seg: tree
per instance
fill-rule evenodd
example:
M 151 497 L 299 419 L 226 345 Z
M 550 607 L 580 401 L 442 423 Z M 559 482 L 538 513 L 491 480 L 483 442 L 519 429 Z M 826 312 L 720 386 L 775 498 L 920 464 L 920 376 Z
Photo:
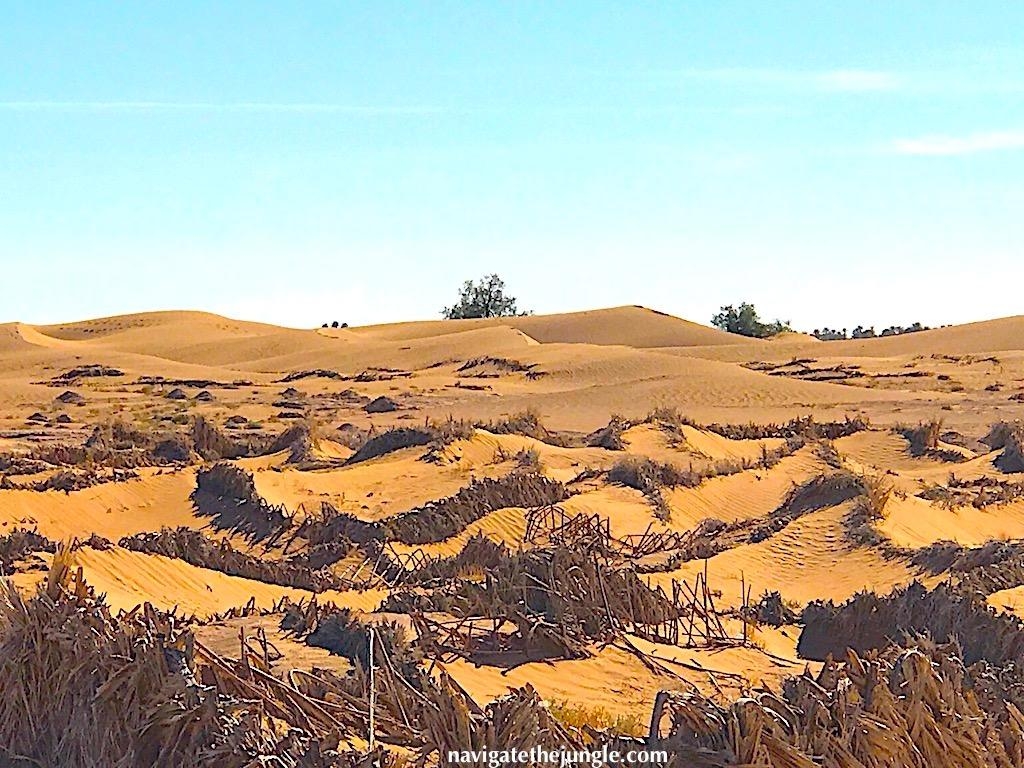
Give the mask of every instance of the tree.
M 765 338 L 786 331 L 792 330 L 788 321 L 776 320 L 767 324 L 760 320 L 756 308 L 750 303 L 744 302 L 737 308 L 731 305 L 721 307 L 720 312 L 712 318 L 712 325 L 731 333 L 758 338 Z
M 461 319 L 518 316 L 530 314 L 517 309 L 517 298 L 505 295 L 505 283 L 496 273 L 483 277 L 475 283 L 467 280 L 460 290 L 459 299 L 457 303 L 442 310 L 442 314 L 445 319 Z

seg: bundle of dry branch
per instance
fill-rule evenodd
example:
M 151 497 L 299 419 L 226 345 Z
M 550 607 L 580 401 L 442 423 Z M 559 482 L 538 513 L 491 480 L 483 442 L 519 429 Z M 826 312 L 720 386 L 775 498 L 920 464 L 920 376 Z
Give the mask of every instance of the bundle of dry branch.
M 67 552 L 57 552 L 49 576 L 36 596 L 25 599 L 7 582 L 0 583 L 0 733 L 0 764 L 15 766 L 63 766 L 70 768 L 157 766 L 164 768 L 238 768 L 271 764 L 293 768 L 357 765 L 364 756 L 339 752 L 339 720 L 330 714 L 328 702 L 311 700 L 291 684 L 273 677 L 247 655 L 232 663 L 205 649 L 170 617 L 146 606 L 116 617 L 69 568 Z
M 849 768 L 864 766 L 923 768 L 1010 768 L 1024 761 L 1024 719 L 1017 705 L 991 695 L 991 687 L 999 683 L 983 665 L 965 669 L 955 647 L 924 643 L 907 648 L 894 646 L 862 656 L 849 652 L 843 664 L 828 661 L 817 676 L 806 674 L 787 680 L 779 696 L 767 692 L 738 700 L 726 709 L 696 693 L 658 695 L 648 745 L 670 751 L 670 766 L 704 768 L 727 766 L 809 768 L 821 765 Z
M 119 546 L 135 551 L 181 559 L 195 566 L 219 571 L 234 576 L 316 592 L 346 589 L 347 583 L 327 570 L 317 570 L 291 561 L 267 559 L 236 550 L 227 539 L 216 541 L 197 530 L 180 527 L 175 529 L 163 528 L 158 532 L 146 532 L 122 538 L 119 542 Z

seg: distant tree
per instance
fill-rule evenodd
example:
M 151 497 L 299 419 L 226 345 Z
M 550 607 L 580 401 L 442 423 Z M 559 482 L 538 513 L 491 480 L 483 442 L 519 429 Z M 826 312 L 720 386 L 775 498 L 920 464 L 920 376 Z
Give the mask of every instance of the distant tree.
M 721 307 L 720 312 L 712 318 L 712 325 L 731 333 L 758 338 L 765 338 L 792 329 L 788 321 L 776 320 L 766 324 L 760 320 L 756 308 L 751 304 L 744 301 L 738 308 L 731 305 Z
M 821 329 L 815 329 L 811 334 L 817 339 L 826 341 L 837 340 L 842 340 L 847 338 L 846 329 L 838 330 L 825 327 Z
M 867 327 L 859 325 L 850 333 L 849 338 L 858 339 L 873 338 L 878 336 L 885 337 L 917 332 L 930 329 L 918 322 L 906 327 L 895 325 L 887 327 L 877 334 L 873 326 Z M 848 338 L 847 329 L 835 330 L 827 328 L 813 330 L 812 335 L 821 340 L 843 340 Z
M 516 298 L 505 295 L 505 283 L 496 273 L 485 276 L 476 282 L 466 281 L 460 290 L 458 301 L 453 306 L 444 308 L 441 313 L 445 319 L 462 319 L 519 316 L 529 314 L 518 310 Z

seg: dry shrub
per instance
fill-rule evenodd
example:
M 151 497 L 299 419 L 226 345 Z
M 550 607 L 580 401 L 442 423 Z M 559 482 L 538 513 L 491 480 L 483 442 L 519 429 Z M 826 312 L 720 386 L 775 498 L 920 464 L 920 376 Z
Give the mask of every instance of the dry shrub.
M 119 469 L 187 463 L 192 458 L 190 438 L 173 432 L 157 431 L 143 431 L 119 419 L 95 426 L 90 436 L 81 445 L 57 444 L 46 444 L 33 447 L 30 459 L 57 466 L 88 468 L 102 466 Z
M 996 465 L 1001 471 L 1011 473 L 1024 472 L 1024 425 L 1020 422 L 1007 422 L 1003 421 L 993 425 L 989 434 L 982 440 L 994 450 L 1002 449 L 1002 454 L 996 459 Z
M 587 436 L 586 444 L 591 447 L 600 447 L 609 450 L 620 451 L 626 449 L 622 439 L 622 434 L 631 427 L 633 424 L 620 415 L 612 415 L 608 424 Z
M 291 517 L 283 505 L 271 505 L 257 492 L 252 474 L 228 462 L 220 462 L 197 472 L 197 485 L 191 496 L 192 501 L 200 514 L 212 517 L 215 527 L 234 530 L 258 540 L 279 535 L 290 525 Z
M 51 464 L 41 459 L 12 453 L 4 453 L 0 455 L 0 472 L 12 476 L 16 475 L 33 474 L 43 472 L 51 468 Z
M 382 524 L 378 521 L 368 522 L 360 519 L 350 513 L 340 511 L 328 502 L 322 502 L 319 512 L 306 511 L 304 520 L 294 533 L 292 538 L 303 538 L 312 546 L 327 545 L 340 539 L 360 544 L 377 541 L 383 538 L 385 534 Z
M 541 462 L 540 453 L 534 448 L 520 450 L 512 458 L 520 471 L 539 473 L 541 469 Z
M 843 469 L 843 461 L 833 442 L 826 439 L 818 442 L 815 447 L 815 456 L 830 467 L 836 469 Z
M 629 736 L 646 736 L 646 723 L 638 715 L 614 714 L 601 705 L 589 706 L 585 703 L 571 702 L 567 699 L 559 699 L 549 702 L 548 710 L 553 717 L 565 727 L 579 731 L 588 728 Z
M 909 441 L 912 455 L 917 456 L 922 456 L 938 449 L 943 425 L 942 420 L 933 420 L 926 422 L 920 422 L 916 426 L 898 425 L 895 430 Z
M 343 375 L 335 371 L 324 369 L 311 369 L 293 372 L 277 380 L 277 383 L 289 383 L 310 378 L 324 378 L 336 380 L 345 380 Z
M 756 603 L 748 608 L 748 613 L 757 623 L 777 627 L 795 623 L 798 618 L 798 614 L 786 604 L 778 591 L 767 592 L 767 590 Z
M 960 507 L 971 506 L 981 509 L 991 506 L 1007 505 L 1024 498 L 1024 483 L 1005 481 L 985 476 L 969 480 L 959 479 L 951 473 L 946 485 L 930 485 L 918 495 L 922 499 L 938 502 L 942 507 L 952 510 Z
M 860 417 L 846 417 L 840 422 L 818 422 L 811 416 L 795 418 L 785 423 L 761 425 L 752 423 L 744 425 L 711 424 L 699 427 L 733 440 L 746 439 L 759 440 L 769 438 L 787 438 L 822 439 L 833 440 L 851 435 L 870 428 L 869 421 Z
M 420 664 L 423 658 L 422 650 L 410 644 L 404 628 L 396 622 L 377 622 L 370 624 L 358 618 L 351 610 L 314 602 L 309 604 L 286 604 L 280 624 L 281 628 L 300 637 L 309 645 L 325 649 L 336 655 L 346 658 L 362 670 L 369 670 L 369 630 L 372 625 L 375 632 L 375 639 L 387 654 L 389 660 L 406 680 L 414 681 L 421 691 L 429 685 L 422 675 Z M 352 693 L 364 693 L 361 689 Z
M 882 544 L 886 541 L 874 528 L 873 523 L 884 518 L 884 509 L 893 491 L 893 485 L 882 475 L 850 475 L 861 491 L 860 498 L 844 521 L 847 538 L 856 543 L 869 546 Z
M 345 463 L 350 465 L 376 458 L 401 449 L 417 446 L 429 445 L 437 437 L 433 430 L 398 427 L 368 438 Z
M 659 693 L 652 722 L 656 730 L 668 719 L 669 735 L 648 740 L 648 749 L 666 749 L 671 754 L 670 765 L 697 768 L 720 768 L 724 766 L 811 768 L 818 766 L 875 766 L 926 768 L 1015 768 L 1024 754 L 1024 716 L 1020 712 L 1019 674 L 1012 670 L 993 670 L 984 664 L 966 666 L 954 644 L 939 647 L 927 640 L 863 654 L 840 652 L 815 675 L 809 671 L 785 681 L 780 692 L 754 691 L 725 707 L 697 693 Z
M 699 484 L 702 479 L 701 475 L 693 471 L 684 471 L 668 463 L 657 462 L 648 458 L 629 455 L 616 461 L 608 472 L 608 479 L 612 482 L 622 484 L 640 491 L 646 495 L 664 487 L 674 487 L 678 486 L 693 487 Z
M 314 451 L 319 441 L 321 434 L 319 425 L 315 419 L 308 416 L 287 428 L 265 449 L 264 453 L 270 454 L 285 450 L 290 451 L 286 463 L 298 465 L 303 469 L 312 469 L 330 466 L 332 462 L 317 461 L 314 457 Z
M 132 470 L 122 470 L 114 469 L 108 474 L 101 474 L 93 470 L 75 470 L 65 469 L 56 472 L 30 486 L 32 490 L 43 492 L 50 490 L 56 490 L 67 494 L 106 482 L 124 482 L 138 477 L 137 473 Z
M 281 693 L 288 684 L 253 678 L 246 663 L 232 664 L 199 654 L 192 635 L 169 617 L 147 607 L 116 617 L 81 581 L 72 580 L 67 551 L 56 553 L 50 575 L 36 596 L 24 598 L 8 581 L 0 582 L 0 722 L 0 764 L 14 766 L 58 766 L 72 768 L 156 766 L 160 768 L 230 768 L 269 764 L 300 768 L 322 768 L 338 738 L 338 721 L 316 715 L 323 701 L 296 706 L 297 692 Z
M 48 552 L 52 553 L 56 551 L 56 544 L 52 541 L 41 535 L 36 530 L 14 529 L 9 533 L 0 537 L 0 575 L 8 575 L 14 572 L 16 562 L 35 552 Z
M 195 451 L 205 460 L 212 461 L 223 459 L 233 459 L 253 455 L 252 446 L 237 441 L 230 436 L 224 433 L 213 424 L 202 416 L 198 416 L 193 420 L 191 435 Z
M 831 602 L 814 601 L 805 608 L 802 615 L 804 626 L 798 644 L 798 654 L 803 658 L 824 660 L 830 655 L 839 659 L 849 647 L 859 653 L 882 649 L 906 637 L 927 636 L 939 643 L 959 641 L 966 664 L 982 661 L 996 665 L 1014 663 L 1024 652 L 1024 623 L 1010 614 L 998 613 L 979 598 L 943 583 L 930 592 L 917 581 L 904 588 L 897 589 L 889 597 L 880 597 L 871 592 L 860 593 L 838 607 Z
M 510 415 L 498 420 L 479 424 L 480 428 L 495 434 L 514 434 L 532 438 L 546 443 L 550 438 L 550 434 L 542 422 L 539 412 L 533 409 L 528 409 Z

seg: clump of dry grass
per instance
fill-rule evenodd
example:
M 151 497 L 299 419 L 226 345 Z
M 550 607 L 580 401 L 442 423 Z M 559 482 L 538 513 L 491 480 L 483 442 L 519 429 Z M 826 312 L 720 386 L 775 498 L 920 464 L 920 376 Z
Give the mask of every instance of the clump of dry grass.
M 824 439 L 833 440 L 851 435 L 870 428 L 870 422 L 859 416 L 845 417 L 843 421 L 827 422 L 818 422 L 811 416 L 795 418 L 782 424 L 759 424 L 733 425 L 716 423 L 705 425 L 701 428 L 731 439 L 759 440 L 769 438 L 785 438 Z
M 653 461 L 649 458 L 629 455 L 615 462 L 609 471 L 608 478 L 611 482 L 622 484 L 647 494 L 663 487 L 687 486 L 692 487 L 700 483 L 700 475 L 692 471 L 683 471 L 671 464 Z
M 609 450 L 620 451 L 626 449 L 622 439 L 622 434 L 631 427 L 633 424 L 620 415 L 612 415 L 608 424 L 587 436 L 586 444 L 591 447 L 600 447 Z
M 578 447 L 584 444 L 583 438 L 572 434 L 558 433 L 548 430 L 543 423 L 539 412 L 531 408 L 511 414 L 495 421 L 481 422 L 475 426 L 495 434 L 515 434 L 531 438 L 552 445 L 563 447 Z
M 55 543 L 40 534 L 35 530 L 15 529 L 9 533 L 0 537 L 0 575 L 9 575 L 14 571 L 15 563 L 30 554 L 36 552 L 55 552 L 57 547 Z
M 828 466 L 835 469 L 843 469 L 843 463 L 842 458 L 831 440 L 821 440 L 815 446 L 815 455 Z
M 243 443 L 224 433 L 215 424 L 201 416 L 196 416 L 192 423 L 191 438 L 194 449 L 204 460 L 213 461 L 224 459 L 233 459 L 253 455 L 261 450 L 249 443 Z
M 1024 483 L 1013 483 L 989 477 L 982 477 L 971 480 L 961 480 L 951 473 L 945 485 L 931 485 L 919 494 L 920 498 L 937 502 L 944 508 L 952 510 L 959 507 L 970 506 L 980 509 L 990 506 L 1005 505 L 1024 498 Z
M 860 498 L 844 521 L 847 537 L 856 543 L 869 546 L 881 544 L 886 540 L 873 527 L 874 522 L 884 519 L 884 510 L 893 492 L 893 486 L 887 479 L 879 475 L 863 474 L 865 475 L 852 476 L 861 490 Z
M 578 702 L 571 702 L 567 699 L 558 699 L 548 703 L 548 710 L 555 719 L 564 726 L 578 731 L 588 728 L 609 732 L 613 734 L 638 737 L 646 735 L 646 725 L 641 717 L 636 715 L 611 712 L 601 705 L 591 706 Z
M 34 446 L 28 458 L 55 466 L 74 467 L 88 469 L 101 466 L 119 469 L 184 463 L 191 459 L 191 440 L 186 436 L 178 433 L 155 430 L 143 430 L 123 420 L 117 419 L 95 426 L 90 436 L 81 444 L 45 444 Z
M 895 430 L 909 441 L 912 455 L 922 456 L 938 449 L 943 423 L 942 419 L 934 419 L 927 422 L 919 422 L 916 426 L 898 425 Z
M 345 462 L 349 465 L 379 457 L 395 451 L 410 447 L 429 445 L 436 437 L 435 433 L 428 429 L 419 429 L 404 427 L 398 427 L 369 437 Z
M 996 465 L 1004 472 L 1024 472 L 1024 423 L 1002 421 L 993 425 L 989 434 L 982 440 L 994 450 L 1002 449 L 1002 453 L 996 461 Z
M 692 487 L 700 483 L 701 476 L 693 471 L 686 472 L 670 464 L 657 462 L 645 457 L 627 456 L 615 462 L 608 473 L 608 479 L 612 482 L 617 483 L 639 490 L 648 500 L 654 508 L 655 516 L 662 520 L 670 519 L 671 511 L 661 492 L 662 488 L 680 486 Z

